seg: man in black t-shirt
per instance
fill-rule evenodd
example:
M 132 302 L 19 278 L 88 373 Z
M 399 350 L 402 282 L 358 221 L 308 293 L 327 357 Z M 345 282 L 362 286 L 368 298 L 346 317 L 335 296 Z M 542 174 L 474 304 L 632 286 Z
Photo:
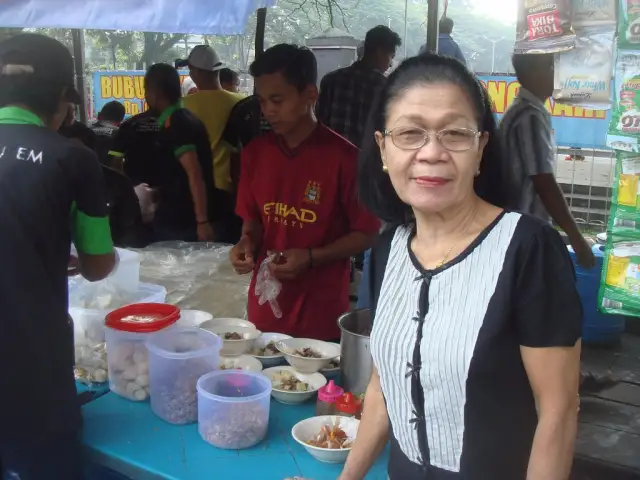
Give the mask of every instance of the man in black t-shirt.
M 111 101 L 106 104 L 98 114 L 98 119 L 90 128 L 96 134 L 97 142 L 95 150 L 100 161 L 104 164 L 109 164 L 109 154 L 114 137 L 125 116 L 125 107 L 119 101 Z
M 67 279 L 71 240 L 77 248 L 80 273 L 92 281 L 104 278 L 114 269 L 116 260 L 109 229 L 104 181 L 96 156 L 89 150 L 74 144 L 56 133 L 67 112 L 67 99 L 80 96 L 73 86 L 74 78 L 73 60 L 67 48 L 56 40 L 36 34 L 22 34 L 0 43 L 0 313 L 0 351 L 2 408 L 0 415 L 0 477 L 36 480 L 62 479 L 79 480 L 83 478 L 80 410 L 73 373 L 74 360 L 73 327 L 68 315 Z
M 150 67 L 145 76 L 146 99 L 152 111 L 159 112 L 158 154 L 154 161 L 154 167 L 157 171 L 157 197 L 158 204 L 153 222 L 154 232 L 154 240 L 214 241 L 212 223 L 215 219 L 215 188 L 213 184 L 213 162 L 209 139 L 205 126 L 195 115 L 183 108 L 180 101 L 181 95 L 180 77 L 176 69 L 168 64 L 157 64 Z
M 122 171 L 130 178 L 134 185 L 145 184 L 155 188 L 159 181 L 155 158 L 159 155 L 159 136 L 160 126 L 157 121 L 157 114 L 152 111 L 146 111 L 130 118 L 121 124 L 113 139 L 109 155 L 111 156 L 110 165 L 115 168 Z

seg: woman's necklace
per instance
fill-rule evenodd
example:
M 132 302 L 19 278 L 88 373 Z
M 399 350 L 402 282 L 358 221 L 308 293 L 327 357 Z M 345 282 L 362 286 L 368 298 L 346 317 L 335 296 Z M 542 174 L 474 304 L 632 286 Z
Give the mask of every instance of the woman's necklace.
M 468 230 L 471 224 L 476 212 L 477 206 L 474 206 L 472 213 L 466 223 L 466 225 L 462 232 L 460 233 L 446 253 L 439 264 L 438 264 L 437 268 L 440 268 L 446 263 L 447 259 L 462 237 L 464 237 Z

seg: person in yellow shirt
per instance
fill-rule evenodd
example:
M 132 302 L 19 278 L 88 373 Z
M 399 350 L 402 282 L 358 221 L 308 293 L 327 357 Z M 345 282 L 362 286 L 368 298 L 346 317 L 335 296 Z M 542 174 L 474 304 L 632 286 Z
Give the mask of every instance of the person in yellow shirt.
M 230 92 L 223 89 L 220 82 L 220 71 L 225 67 L 215 50 L 207 45 L 198 45 L 192 49 L 187 60 L 176 62 L 176 65 L 187 66 L 191 77 L 197 88 L 197 92 L 183 98 L 184 106 L 198 117 L 205 125 L 209 135 L 213 156 L 215 186 L 228 194 L 228 201 L 230 202 L 229 217 L 225 224 L 215 226 L 216 233 L 228 238 L 229 243 L 239 240 L 240 224 L 233 213 L 235 203 L 236 187 L 239 176 L 239 157 L 236 150 L 239 142 L 235 139 L 225 138 L 224 134 L 229 116 L 233 108 L 244 96 L 240 94 Z

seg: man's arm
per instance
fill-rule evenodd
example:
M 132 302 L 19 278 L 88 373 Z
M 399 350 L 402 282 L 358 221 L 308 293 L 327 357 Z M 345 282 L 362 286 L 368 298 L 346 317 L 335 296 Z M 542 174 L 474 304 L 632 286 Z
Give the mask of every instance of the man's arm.
M 455 57 L 459 60 L 465 65 L 467 65 L 466 60 L 462 51 L 456 41 L 455 46 L 456 48 Z
M 70 153 L 70 159 L 73 163 L 74 178 L 72 180 L 75 191 L 71 214 L 71 235 L 78 254 L 80 274 L 90 281 L 97 281 L 106 278 L 116 266 L 116 257 L 111 236 L 107 207 L 107 201 L 106 188 L 100 165 L 94 153 L 83 147 L 76 147 Z
M 207 196 L 207 192 L 202 172 L 194 145 L 193 148 L 180 154 L 178 160 L 186 173 L 194 206 L 195 216 L 197 223 L 201 224 L 209 222 L 209 217 Z

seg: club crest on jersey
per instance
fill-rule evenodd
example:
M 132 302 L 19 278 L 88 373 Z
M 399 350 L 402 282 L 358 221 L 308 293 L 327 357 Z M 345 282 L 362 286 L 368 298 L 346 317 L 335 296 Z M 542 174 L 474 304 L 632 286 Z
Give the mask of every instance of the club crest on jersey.
M 315 204 L 317 205 L 320 204 L 321 192 L 320 182 L 310 181 L 307 184 L 304 195 L 303 200 L 304 203 Z

